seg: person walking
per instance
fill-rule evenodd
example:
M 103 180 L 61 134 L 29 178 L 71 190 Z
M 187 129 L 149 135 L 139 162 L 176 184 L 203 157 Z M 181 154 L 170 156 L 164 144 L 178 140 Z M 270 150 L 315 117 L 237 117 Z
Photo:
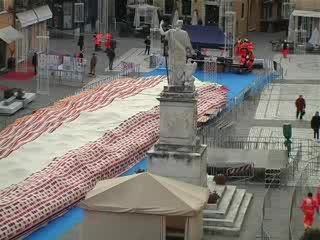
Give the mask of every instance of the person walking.
M 37 75 L 37 71 L 38 61 L 38 57 L 36 51 L 33 55 L 32 60 L 32 64 L 34 68 L 34 74 Z
M 97 57 L 95 53 L 93 53 L 91 58 L 90 65 L 90 72 L 89 74 L 95 75 L 96 73 L 96 71 Z
M 150 51 L 151 41 L 149 36 L 147 36 L 144 42 L 145 44 L 145 50 L 144 54 L 146 55 L 146 54 L 150 55 Z
M 80 48 L 80 52 L 84 51 L 83 50 L 84 42 L 84 35 L 81 34 L 79 37 L 78 41 L 78 45 Z
M 319 141 L 319 136 L 320 122 L 320 118 L 318 110 L 313 117 L 311 121 L 311 127 L 314 131 L 314 139 L 318 141 Z
M 305 113 L 306 103 L 306 102 L 302 95 L 300 95 L 299 98 L 297 98 L 295 102 L 297 112 L 296 110 L 296 119 L 298 119 L 298 116 L 300 120 L 302 120 Z
M 287 41 L 288 40 L 284 40 L 282 46 L 282 50 L 283 58 L 287 58 L 287 57 L 289 53 L 289 45 Z
M 108 50 L 107 55 L 109 59 L 109 70 L 111 71 L 113 68 L 113 63 L 115 56 L 115 50 L 112 48 Z
M 313 198 L 313 195 L 310 191 L 307 196 L 303 200 L 300 207 L 304 214 L 304 228 L 306 229 L 311 228 L 314 222 L 314 215 L 316 210 L 318 214 L 319 212 L 319 206 L 317 200 Z

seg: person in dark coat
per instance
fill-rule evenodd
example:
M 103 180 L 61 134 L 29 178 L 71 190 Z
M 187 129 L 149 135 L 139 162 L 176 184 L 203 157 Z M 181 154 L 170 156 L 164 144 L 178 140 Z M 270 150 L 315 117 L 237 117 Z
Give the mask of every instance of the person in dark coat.
M 318 110 L 313 117 L 311 121 L 311 127 L 314 131 L 314 139 L 315 139 L 319 140 L 319 136 L 320 122 L 320 118 Z
M 149 36 L 147 36 L 144 42 L 145 44 L 145 50 L 144 54 L 146 55 L 146 54 L 150 55 L 150 51 L 151 41 Z
M 34 73 L 36 76 L 37 72 L 38 60 L 38 57 L 36 51 L 33 55 L 32 60 L 32 64 L 34 68 Z
M 296 108 L 296 118 L 297 120 L 300 114 L 300 118 L 298 119 L 302 120 L 305 113 L 306 104 L 305 100 L 301 94 L 298 99 L 297 98 L 295 102 Z
M 97 60 L 98 62 L 97 57 L 95 53 L 93 53 L 91 58 L 90 65 L 90 73 L 88 73 L 94 75 L 96 74 L 96 70 Z
M 113 62 L 115 57 L 115 53 L 114 48 L 113 50 L 112 48 L 108 50 L 107 55 L 109 59 L 109 70 L 112 70 L 113 68 Z
M 80 35 L 78 41 L 78 45 L 80 48 L 81 53 L 83 51 L 84 41 L 84 36 L 82 35 Z

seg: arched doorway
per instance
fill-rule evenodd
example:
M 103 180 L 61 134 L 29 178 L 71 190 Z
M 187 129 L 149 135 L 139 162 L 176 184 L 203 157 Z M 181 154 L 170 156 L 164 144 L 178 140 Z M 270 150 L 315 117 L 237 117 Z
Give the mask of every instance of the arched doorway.
M 257 27 L 260 21 L 259 16 L 260 11 L 259 6 L 259 0 L 249 0 L 249 4 L 248 19 L 248 31 L 256 31 L 257 29 Z

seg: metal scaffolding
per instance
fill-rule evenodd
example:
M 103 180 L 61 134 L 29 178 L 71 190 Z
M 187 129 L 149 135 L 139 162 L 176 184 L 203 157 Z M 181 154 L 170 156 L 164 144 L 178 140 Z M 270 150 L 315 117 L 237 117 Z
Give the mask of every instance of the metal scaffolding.
M 222 28 L 225 34 L 224 53 L 225 57 L 233 57 L 234 53 L 235 38 L 236 30 L 236 14 L 233 10 L 233 0 L 222 0 L 220 1 L 219 14 L 219 26 L 221 30 Z
M 291 0 L 283 0 L 282 7 L 282 18 L 285 19 L 289 20 L 290 16 L 295 8 L 295 3 Z

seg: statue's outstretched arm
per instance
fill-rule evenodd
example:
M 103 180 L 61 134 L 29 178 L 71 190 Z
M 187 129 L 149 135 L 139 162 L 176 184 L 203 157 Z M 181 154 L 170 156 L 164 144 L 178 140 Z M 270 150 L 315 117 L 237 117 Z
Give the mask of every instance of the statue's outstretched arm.
M 167 36 L 168 31 L 165 32 L 163 29 L 163 26 L 164 22 L 163 19 L 160 23 L 160 29 L 159 27 L 160 33 L 161 35 L 166 36 Z

